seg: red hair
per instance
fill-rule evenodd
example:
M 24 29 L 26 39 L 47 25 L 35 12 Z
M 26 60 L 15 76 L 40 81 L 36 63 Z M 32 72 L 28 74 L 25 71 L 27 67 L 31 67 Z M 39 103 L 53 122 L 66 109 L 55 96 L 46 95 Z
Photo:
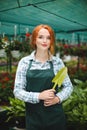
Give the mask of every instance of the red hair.
M 54 32 L 52 28 L 50 26 L 41 24 L 41 25 L 36 26 L 33 31 L 32 34 L 31 40 L 31 44 L 34 49 L 36 49 L 36 40 L 39 30 L 43 28 L 48 30 L 48 31 L 50 34 L 51 41 L 50 44 L 50 51 L 53 55 L 54 53 L 54 49 L 55 37 Z

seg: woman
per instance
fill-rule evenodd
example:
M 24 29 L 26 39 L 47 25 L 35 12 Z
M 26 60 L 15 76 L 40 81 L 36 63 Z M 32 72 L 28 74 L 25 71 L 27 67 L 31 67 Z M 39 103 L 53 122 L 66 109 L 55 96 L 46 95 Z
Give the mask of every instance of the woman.
M 65 79 L 64 78 L 63 87 L 61 91 L 60 91 L 52 89 L 53 84 L 51 82 L 53 78 L 56 74 L 64 65 L 61 59 L 57 57 L 53 56 L 54 52 L 54 47 L 55 37 L 54 32 L 50 26 L 46 25 L 38 25 L 33 31 L 32 33 L 31 44 L 35 50 L 28 56 L 25 57 L 21 59 L 18 65 L 15 82 L 14 93 L 15 97 L 19 99 L 24 101 L 26 104 L 26 130 L 65 130 L 65 118 L 64 113 L 62 107 L 62 102 L 68 98 L 71 94 L 73 89 L 72 84 L 69 78 L 68 73 L 67 75 Z

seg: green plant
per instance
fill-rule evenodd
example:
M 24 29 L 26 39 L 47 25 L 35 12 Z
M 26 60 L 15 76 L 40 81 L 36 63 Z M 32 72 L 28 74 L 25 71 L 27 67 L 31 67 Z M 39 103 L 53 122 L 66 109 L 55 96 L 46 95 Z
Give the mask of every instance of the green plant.
M 22 117 L 25 117 L 25 103 L 22 101 L 16 98 L 10 98 L 12 97 L 9 98 L 10 102 L 10 106 L 5 106 L 5 108 L 8 112 L 7 113 L 8 117 L 8 121 L 11 119 Z
M 83 124 L 87 123 L 87 81 L 85 82 L 83 82 L 79 80 L 75 79 L 74 82 L 75 83 L 74 86 L 74 90 L 72 94 L 68 100 L 63 103 L 64 110 L 67 117 L 68 122 L 77 122 L 81 124 Z
M 10 98 L 12 97 L 9 98 L 10 102 L 10 106 L 7 106 L 3 107 L 7 112 L 7 118 L 6 122 L 9 124 L 11 125 L 9 126 L 13 126 L 11 127 L 15 126 L 19 128 L 25 128 L 25 103 L 22 101 L 16 98 Z

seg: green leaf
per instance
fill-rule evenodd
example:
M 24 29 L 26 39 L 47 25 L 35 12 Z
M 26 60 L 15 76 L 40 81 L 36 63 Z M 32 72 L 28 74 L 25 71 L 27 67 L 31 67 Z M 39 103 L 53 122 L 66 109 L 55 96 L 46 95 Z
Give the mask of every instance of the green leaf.
M 58 71 L 56 75 L 53 79 L 52 82 L 55 83 L 53 87 L 54 90 L 56 86 L 57 85 L 57 83 L 59 88 L 62 84 L 67 74 L 67 67 L 63 67 L 60 71 Z
M 82 80 L 74 79 L 74 82 L 78 84 L 82 84 L 84 82 L 80 81 Z

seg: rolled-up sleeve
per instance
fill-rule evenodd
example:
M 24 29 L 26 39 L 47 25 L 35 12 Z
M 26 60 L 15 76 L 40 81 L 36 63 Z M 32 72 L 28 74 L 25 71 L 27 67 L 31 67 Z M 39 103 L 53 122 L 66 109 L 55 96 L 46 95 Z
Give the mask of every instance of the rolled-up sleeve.
M 57 93 L 58 98 L 59 96 L 60 102 L 63 102 L 65 100 L 70 96 L 73 91 L 73 86 L 68 75 L 67 76 L 64 81 L 63 83 L 63 87 L 61 91 Z
M 67 99 L 69 98 L 73 91 L 73 85 L 72 84 L 69 76 L 68 73 L 67 74 L 66 78 L 65 78 L 63 83 L 62 86 L 63 86 L 61 90 L 62 91 L 59 91 L 56 95 L 59 97 L 60 101 L 61 102 L 62 102 Z M 58 66 L 59 67 L 55 67 L 59 69 L 57 70 L 59 70 L 63 67 L 65 66 L 62 60 L 60 59 L 58 59 L 58 64 L 57 62 Z M 57 72 L 56 71 L 56 73 L 57 73 Z
M 25 102 L 34 103 L 32 104 L 37 103 L 40 101 L 38 99 L 39 93 L 34 92 L 30 92 L 26 91 L 26 83 L 27 85 L 26 76 L 27 71 L 29 64 L 29 60 L 27 63 L 26 61 L 28 60 L 23 59 L 22 58 L 19 62 L 16 73 L 15 81 L 14 88 L 13 92 L 15 97 L 19 99 L 24 101 Z

